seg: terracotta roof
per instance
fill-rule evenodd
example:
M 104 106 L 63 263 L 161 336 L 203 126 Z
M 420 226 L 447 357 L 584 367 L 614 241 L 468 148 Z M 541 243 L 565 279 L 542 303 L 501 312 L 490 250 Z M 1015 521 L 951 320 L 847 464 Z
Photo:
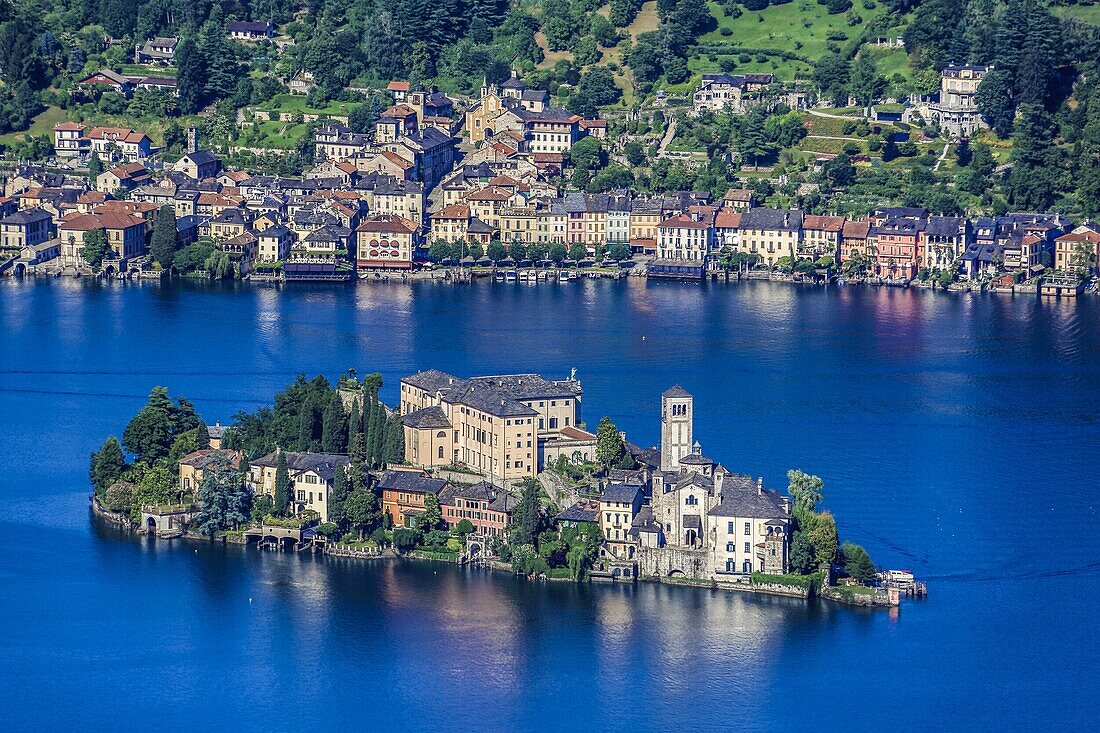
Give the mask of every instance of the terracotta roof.
M 392 215 L 381 215 L 366 220 L 357 227 L 356 231 L 370 232 L 402 233 L 407 234 L 416 231 L 417 225 L 413 222 L 400 216 Z
M 450 205 L 430 215 L 431 219 L 468 219 L 470 215 L 469 207 L 462 205 Z
M 741 213 L 730 209 L 722 209 L 717 214 L 715 220 L 715 226 L 721 228 L 729 228 L 736 229 L 740 227 Z
M 690 229 L 705 229 L 709 228 L 709 224 L 704 221 L 698 221 L 685 214 L 680 214 L 660 222 L 658 226 L 663 229 L 670 229 L 674 228 L 681 229 L 685 228 Z
M 845 224 L 845 218 L 840 216 L 829 216 L 805 215 L 803 221 L 803 228 L 835 232 L 841 232 Z
M 579 125 L 582 129 L 607 128 L 607 120 L 597 119 L 589 120 L 583 119 L 579 121 Z
M 866 221 L 846 221 L 843 226 L 842 233 L 845 238 L 866 238 L 870 230 L 870 222 Z
M 413 163 L 407 160 L 396 153 L 387 150 L 380 153 L 380 155 L 405 170 L 409 169 L 413 167 Z
M 126 128 L 104 127 L 94 127 L 88 134 L 88 139 L 97 139 L 120 140 L 124 142 L 138 144 L 144 139 L 148 139 L 148 135 Z
M 561 153 L 536 153 L 532 156 L 535 163 L 562 163 L 564 160 L 564 155 Z
M 748 202 L 754 197 L 754 192 L 747 189 L 734 189 L 732 188 L 727 190 L 723 197 L 723 199 L 727 201 Z
M 509 199 L 515 195 L 515 194 L 497 186 L 489 186 L 483 189 L 469 193 L 464 197 L 468 200 L 475 201 L 504 201 Z
M 135 163 L 128 163 L 113 167 L 108 171 L 120 178 L 129 178 L 144 173 L 149 173 L 143 164 L 134 162 Z
M 410 86 L 408 82 L 400 81 L 390 81 L 386 87 L 388 91 L 402 91 L 406 92 L 410 90 Z
M 567 438 L 572 440 L 591 441 L 595 441 L 597 436 L 588 432 L 577 428 L 573 426 L 566 426 L 560 429 L 560 434 Z
M 58 228 L 71 231 L 91 231 L 99 229 L 125 229 L 137 226 L 144 226 L 143 220 L 137 217 L 123 213 L 108 212 L 84 214 L 75 213 L 63 219 Z
M 53 129 L 60 131 L 82 131 L 86 127 L 82 124 L 77 122 L 67 121 L 55 125 Z

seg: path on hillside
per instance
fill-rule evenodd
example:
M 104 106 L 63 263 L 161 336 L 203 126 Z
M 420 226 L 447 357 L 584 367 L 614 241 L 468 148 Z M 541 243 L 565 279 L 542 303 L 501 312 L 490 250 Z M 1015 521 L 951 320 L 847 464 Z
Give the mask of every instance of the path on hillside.
M 669 118 L 669 124 L 659 145 L 657 156 L 659 158 L 663 156 L 666 148 L 671 143 L 675 136 L 676 124 L 676 119 L 674 116 Z
M 806 110 L 810 115 L 815 116 L 832 119 L 855 121 L 863 121 L 865 118 L 858 116 L 855 117 L 842 115 L 831 114 L 812 109 Z
M 942 153 L 938 157 L 932 172 L 938 172 L 940 165 L 945 161 L 950 147 L 950 143 L 945 143 Z

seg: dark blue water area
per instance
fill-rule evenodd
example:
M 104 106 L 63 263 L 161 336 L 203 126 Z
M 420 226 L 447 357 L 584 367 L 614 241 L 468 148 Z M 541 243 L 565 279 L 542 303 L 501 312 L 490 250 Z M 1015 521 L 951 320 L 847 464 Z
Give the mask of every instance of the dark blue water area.
M 176 286 L 11 280 L 0 283 L 0 640 L 6 669 L 0 680 L 0 720 L 13 729 L 215 729 L 578 730 L 858 730 L 886 725 L 899 730 L 1085 729 L 1096 717 L 1099 556 L 1096 471 L 1100 432 L 1100 305 L 986 294 L 949 294 L 870 288 L 801 289 L 781 284 L 688 285 L 630 282 L 322 287 Z M 431 367 L 465 375 L 527 371 L 563 378 L 576 367 L 589 425 L 607 413 L 641 445 L 658 440 L 658 394 L 676 382 L 696 395 L 696 437 L 723 465 L 783 488 L 789 467 L 821 474 L 843 538 L 863 544 L 881 566 L 910 569 L 929 582 L 930 597 L 890 613 L 670 586 L 583 586 L 531 583 L 500 574 L 408 561 L 368 563 L 125 536 L 89 517 L 86 457 L 108 434 L 118 434 L 155 384 L 192 399 L 209 423 L 264 403 L 298 372 L 336 377 L 347 368 L 384 373 L 383 398 L 394 403 L 400 376 Z

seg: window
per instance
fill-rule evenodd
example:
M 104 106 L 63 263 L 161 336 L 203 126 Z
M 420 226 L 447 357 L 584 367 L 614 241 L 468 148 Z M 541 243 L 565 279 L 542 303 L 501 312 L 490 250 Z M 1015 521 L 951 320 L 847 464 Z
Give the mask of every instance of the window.
M 438 450 L 438 458 L 443 460 L 444 456 L 444 447 L 439 445 Z
M 749 536 L 751 535 L 751 523 L 749 522 L 745 522 L 744 525 L 744 535 Z
M 728 524 L 727 530 L 727 534 L 733 534 L 735 533 L 734 522 L 730 521 Z
M 558 425 L 558 419 L 555 417 L 551 417 L 549 420 L 549 425 L 550 429 L 557 429 Z
M 685 499 L 685 504 L 689 506 L 693 506 L 697 505 L 697 498 L 693 495 L 688 495 Z
M 745 542 L 744 545 L 744 552 L 747 554 L 751 553 L 751 546 L 749 542 Z

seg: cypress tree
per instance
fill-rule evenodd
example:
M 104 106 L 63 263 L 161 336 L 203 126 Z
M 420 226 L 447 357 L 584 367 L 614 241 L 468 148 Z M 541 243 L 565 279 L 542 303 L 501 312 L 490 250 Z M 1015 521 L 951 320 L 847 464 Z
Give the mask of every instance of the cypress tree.
M 322 422 L 322 433 L 321 442 L 323 451 L 330 453 L 344 453 L 347 448 L 347 428 L 344 421 L 345 417 L 341 399 L 338 392 L 334 391 L 324 411 Z
M 91 454 L 89 477 L 96 494 L 102 494 L 115 482 L 120 478 L 125 467 L 125 461 L 118 440 L 112 436 L 105 441 L 100 450 Z
M 380 466 L 384 459 L 383 450 L 383 443 L 386 419 L 384 406 L 375 397 L 372 411 L 368 452 L 370 466 L 375 467 Z
M 348 428 L 347 443 L 349 448 L 361 429 L 361 420 L 359 408 L 359 402 L 357 399 L 352 402 L 348 423 Z
M 345 520 L 344 505 L 349 493 L 348 482 L 348 465 L 338 465 L 335 473 L 331 495 L 329 501 L 329 520 L 335 523 L 343 529 L 345 528 Z
M 197 443 L 198 449 L 206 449 L 210 447 L 210 437 L 207 424 L 200 419 L 197 431 Z
M 280 451 L 277 463 L 275 476 L 274 499 L 275 514 L 286 516 L 291 500 L 291 486 L 288 467 L 286 457 L 284 452 Z

